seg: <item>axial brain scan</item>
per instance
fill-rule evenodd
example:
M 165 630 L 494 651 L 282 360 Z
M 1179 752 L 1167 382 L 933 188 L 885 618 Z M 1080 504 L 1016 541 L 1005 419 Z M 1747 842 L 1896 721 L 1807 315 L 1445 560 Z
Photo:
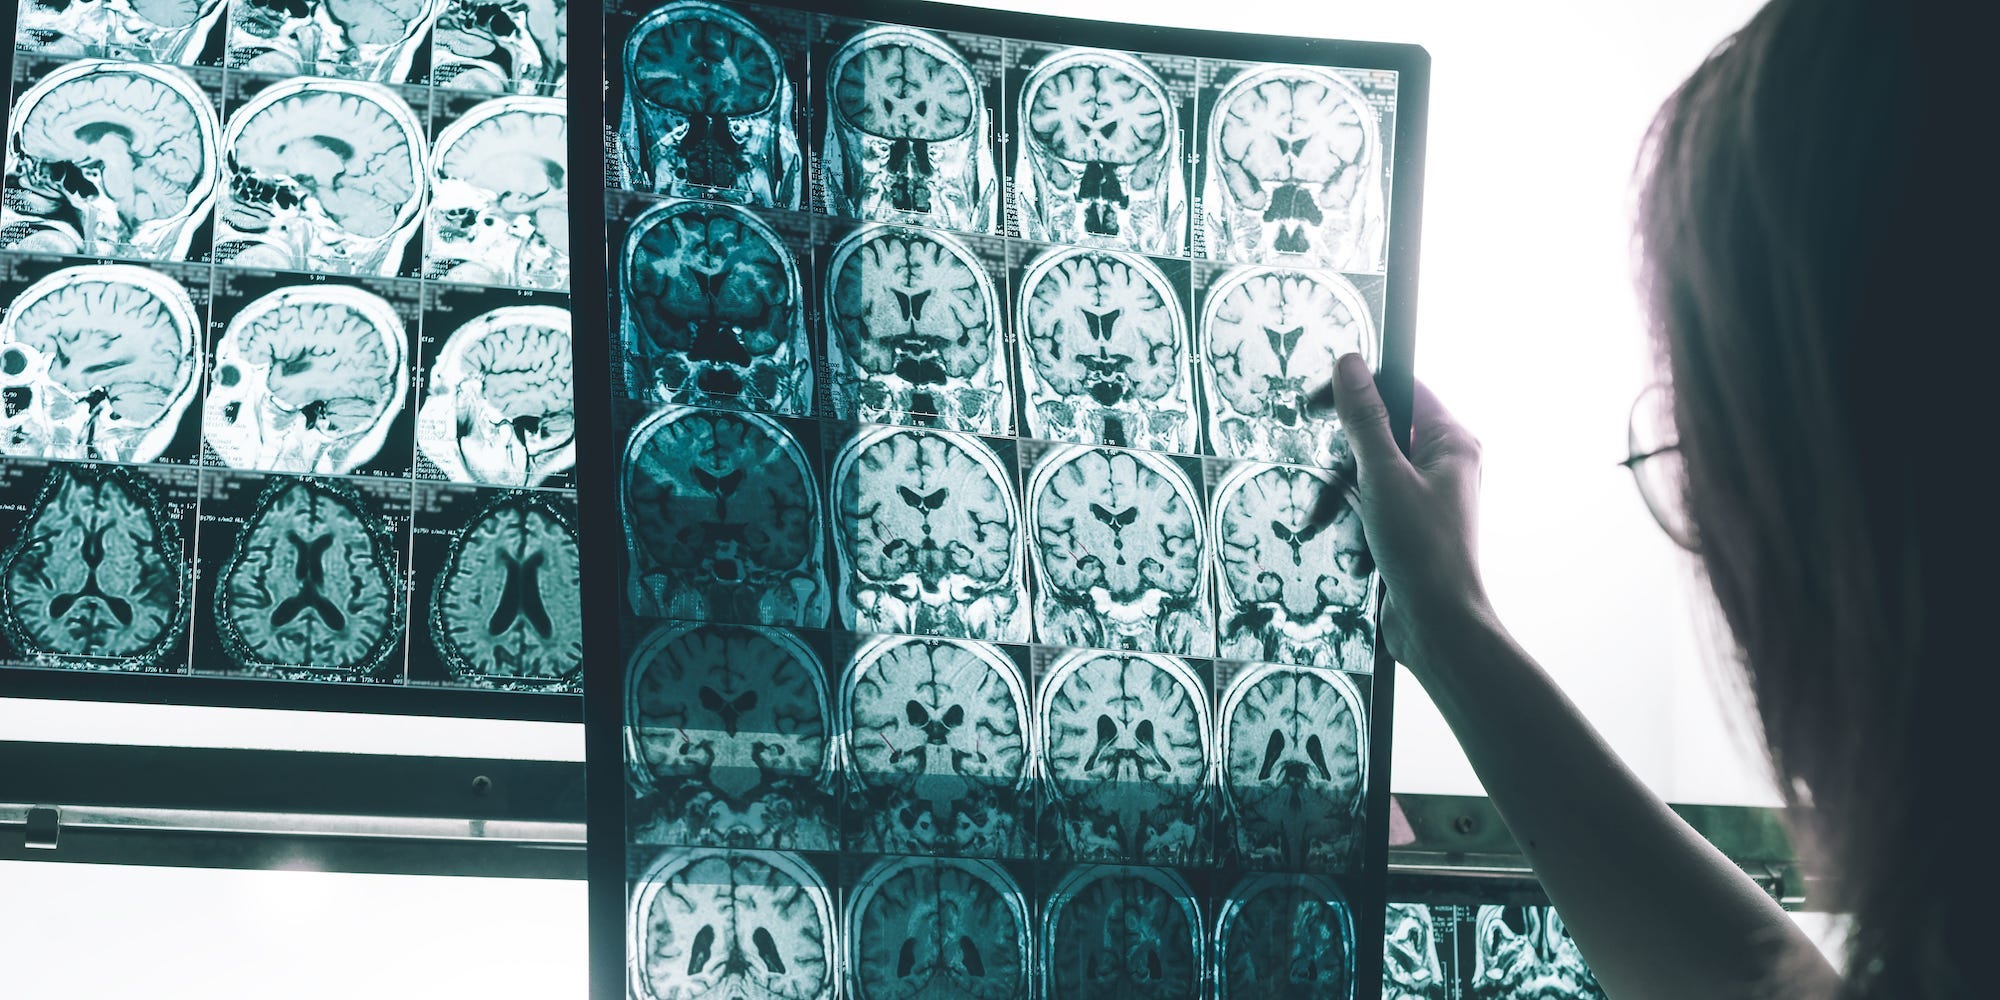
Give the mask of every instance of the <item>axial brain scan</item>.
M 661 628 L 642 641 L 632 656 L 627 679 L 627 756 L 641 800 L 634 838 L 643 843 L 829 850 L 837 845 L 829 783 L 833 737 L 823 667 L 808 647 L 792 634 L 769 628 L 705 625 Z
M 1376 112 L 1353 84 L 1336 72 L 1312 67 L 1270 66 L 1245 72 L 1230 83 L 1216 100 L 1207 129 L 1207 177 L 1203 200 L 1209 257 L 1332 268 L 1352 272 L 1381 271 L 1385 239 L 1382 156 Z
M 295 79 L 265 89 L 232 113 L 223 144 L 230 172 L 216 231 L 217 256 L 237 266 L 303 270 L 325 273 L 394 275 L 399 272 L 405 248 L 420 226 L 427 197 L 424 132 L 413 110 L 391 90 L 374 84 Z
M 427 393 L 417 415 L 418 450 L 453 481 L 496 486 L 536 486 L 571 468 L 575 461 L 575 423 L 571 352 L 571 320 L 568 310 L 550 306 L 506 306 L 475 317 L 450 334 L 428 373 Z
M 1385 960 L 1383 1000 L 1444 1000 L 1447 988 L 1438 951 L 1433 921 L 1429 906 L 1412 903 L 1389 903 L 1386 909 Z
M 721 203 L 678 201 L 652 207 L 631 224 L 621 255 L 622 320 L 629 393 L 638 399 L 752 410 L 797 416 L 809 416 L 813 397 L 813 355 L 807 338 L 806 309 L 797 260 L 776 231 L 750 211 Z
M 1222 697 L 1218 732 L 1228 844 L 1238 861 L 1253 867 L 1293 870 L 1348 871 L 1358 862 L 1367 771 L 1366 711 L 1352 682 L 1336 671 L 1305 667 L 1266 667 L 1240 673 Z
M 1218 1000 L 1351 1000 L 1354 994 L 1354 931 L 1351 913 L 1341 893 L 1331 881 L 1315 875 L 1264 875 L 1248 879 L 1233 892 L 1220 911 L 1217 930 Z
M 195 60 L 224 8 L 223 0 L 36 0 L 19 5 L 18 48 L 48 55 L 101 57 L 139 62 L 187 65 Z
M 1062 998 L 1118 998 L 1122 1000 L 1195 1000 L 1204 994 L 1202 927 L 1191 888 L 1181 876 L 1169 870 L 1103 867 L 1081 868 L 1060 882 L 1050 895 L 1044 915 L 1040 956 L 1046 969 L 1047 996 Z
M 378 667 L 401 641 L 403 587 L 397 578 L 397 558 L 387 528 L 348 489 L 322 479 L 270 480 L 252 516 L 239 528 L 234 548 L 217 577 L 214 607 L 217 627 L 227 652 L 243 666 L 275 670 L 366 675 Z
M 1023 605 L 1022 534 L 1010 482 L 997 456 L 979 438 L 915 429 L 881 428 L 864 433 L 844 449 L 834 463 L 833 488 L 838 517 L 834 534 L 841 565 L 840 618 L 855 631 L 927 634 L 995 641 L 1025 641 L 1028 621 Z
M 1055 855 L 1080 860 L 1181 865 L 1207 862 L 1206 787 L 1211 768 L 1209 703 L 1203 685 L 1184 662 L 1158 654 L 1077 651 L 1056 662 L 1044 680 L 1040 702 L 1042 754 L 1059 842 L 1050 846 Z
M 998 186 L 986 133 L 987 113 L 983 89 L 967 59 L 937 35 L 911 28 L 882 25 L 864 30 L 845 42 L 832 57 L 827 74 L 828 117 L 824 154 L 826 195 L 833 214 L 881 222 L 898 222 L 978 232 L 991 231 L 995 220 Z
M 1014 1000 L 1029 992 L 1029 935 L 1022 891 L 1004 871 L 987 861 L 906 859 L 882 862 L 861 878 L 848 903 L 849 994 L 858 1000 Z
M 820 627 L 826 623 L 829 601 L 821 554 L 822 541 L 818 493 L 802 447 L 776 422 L 758 415 L 671 407 L 652 416 L 633 431 L 622 460 L 622 506 L 633 565 L 629 596 L 636 613 L 654 617 Z
M 885 637 L 862 648 L 844 679 L 842 703 L 851 776 L 867 806 L 850 812 L 861 832 L 850 848 L 882 852 L 1010 857 L 1024 854 L 1032 823 L 1032 802 L 1024 790 L 1030 776 L 1030 734 L 1025 685 L 1016 666 L 992 647 L 966 641 Z
M 157 459 L 173 438 L 195 393 L 200 317 L 182 285 L 147 268 L 123 265 L 88 265 L 57 270 L 15 295 L 0 323 L 0 392 L 6 403 L 0 414 L 0 456 L 144 463 Z
M 1036 581 L 1035 632 L 1040 641 L 1061 645 L 1161 652 L 1184 655 L 1209 653 L 1214 641 L 1205 606 L 1205 531 L 1195 488 L 1180 468 L 1162 457 L 1144 453 L 1074 446 L 1050 450 L 1031 475 L 1027 511 Z
M 930 426 L 977 433 L 1006 434 L 1013 430 L 999 300 L 991 274 L 963 243 L 943 233 L 871 225 L 858 230 L 834 247 L 829 269 L 826 310 L 834 408 L 843 419 Z
M 714 848 L 668 851 L 637 883 L 633 895 L 628 952 L 632 997 L 653 1000 L 818 1000 L 833 993 L 835 930 L 826 884 L 796 855 L 780 852 L 741 852 Z
M 364 289 L 341 285 L 317 284 L 282 288 L 245 305 L 229 323 L 215 348 L 214 365 L 204 407 L 204 438 L 224 464 L 237 469 L 293 473 L 344 474 L 372 459 L 381 448 L 394 418 L 403 410 L 408 382 L 404 324 L 392 305 Z
M 1295 467 L 1244 465 L 1231 472 L 1217 489 L 1211 519 L 1218 568 L 1220 655 L 1235 659 L 1366 670 L 1372 665 L 1372 630 L 1368 616 L 1373 563 L 1364 541 L 1360 517 L 1351 505 L 1343 503 L 1330 521 L 1316 524 L 1312 514 L 1323 492 L 1351 490 L 1339 476 L 1320 470 Z
M 68 665 L 141 669 L 153 668 L 175 652 L 185 634 L 190 585 L 181 535 L 156 492 L 132 471 L 111 466 L 56 466 L 0 562 L 0 625 L 17 652 L 30 659 Z
M 436 22 L 432 78 L 441 89 L 527 94 L 562 93 L 566 88 L 567 67 L 566 52 L 567 0 L 448 0 Z
M 1553 907 L 1488 906 L 1480 906 L 1476 916 L 1476 965 L 1469 996 L 1482 1000 L 1601 1000 L 1605 995 Z
M 229 41 L 232 69 L 292 76 L 303 75 L 399 83 L 408 75 L 446 0 L 236 0 L 232 5 Z
M 1099 250 L 1068 249 L 1049 252 L 1028 270 L 1022 282 L 1019 316 L 1022 378 L 1027 401 L 1028 433 L 1037 438 L 1075 444 L 1104 444 L 1183 453 L 1193 450 L 1196 431 L 1190 344 L 1180 298 L 1157 267 L 1145 258 Z
M 1378 357 L 1378 338 L 1365 303 L 1352 285 L 1336 274 L 1253 267 L 1235 270 L 1210 289 L 1200 326 L 1210 442 L 1216 455 L 1333 468 L 1352 462 L 1334 416 L 1309 413 L 1306 395 L 1330 381 L 1338 356 L 1357 351 L 1370 361 Z
M 802 204 L 801 159 L 794 115 L 794 89 L 779 51 L 757 26 L 725 6 L 696 0 L 681 0 L 659 7 L 631 29 L 623 52 L 626 92 L 621 135 L 628 184 L 654 193 L 715 199 L 766 207 L 797 209 Z
M 196 232 L 208 219 L 218 182 L 219 124 L 210 100 L 184 71 L 162 66 L 83 60 L 55 70 L 21 94 L 10 117 L 4 209 L 0 209 L 0 248 L 96 257 L 177 260 L 187 256 Z
M 451 671 L 460 678 L 521 686 L 572 686 L 582 665 L 582 615 L 580 557 L 576 527 L 566 515 L 531 494 L 504 495 L 475 517 L 453 541 L 446 565 L 435 586 L 429 625 L 433 641 Z
M 1031 71 L 1022 91 L 1019 122 L 1026 126 L 1013 180 L 1024 234 L 1029 239 L 1172 255 L 1184 249 L 1187 209 L 1177 103 L 1157 74 L 1132 56 L 1100 49 L 1066 49 L 1047 57 Z
M 428 256 L 441 281 L 567 290 L 570 281 L 566 106 L 560 98 L 507 97 L 480 104 L 441 132 L 430 154 L 431 214 Z

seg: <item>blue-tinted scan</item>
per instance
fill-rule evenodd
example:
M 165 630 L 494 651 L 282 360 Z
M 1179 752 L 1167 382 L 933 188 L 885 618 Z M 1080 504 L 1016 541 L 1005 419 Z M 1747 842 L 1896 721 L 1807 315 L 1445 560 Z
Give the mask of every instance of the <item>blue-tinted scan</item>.
M 763 1000 L 816 1000 L 833 995 L 836 972 L 836 936 L 831 894 L 824 879 L 795 853 L 706 849 L 668 851 L 639 878 L 632 898 L 627 949 L 630 996 L 642 1000 L 709 1000 L 713 998 L 759 998 Z
M 1264 667 L 1240 673 L 1222 695 L 1218 726 L 1227 847 L 1239 863 L 1254 868 L 1347 872 L 1358 862 L 1363 828 L 1364 791 L 1367 786 L 1367 714 L 1353 681 L 1340 672 L 1310 667 Z
M 201 56 L 204 44 L 226 8 L 225 0 L 182 0 L 168 4 L 140 0 L 85 2 L 33 0 L 19 4 L 16 50 L 61 57 L 88 56 L 129 61 L 189 65 Z
M 1123 446 L 1178 453 L 1192 452 L 1197 437 L 1192 355 L 1186 318 L 1178 295 L 1158 266 L 1146 258 L 1100 250 L 1074 248 L 1049 251 L 1031 266 L 1021 281 L 1017 325 L 1029 434 L 1044 440 Z
M 1034 67 L 1023 86 L 1014 127 L 1023 131 L 1013 176 L 1023 235 L 1032 240 L 1165 254 L 1182 251 L 1188 218 L 1182 140 L 1176 101 L 1159 75 L 1137 57 L 1104 49 L 1072 48 L 1057 50 Z
M 1385 911 L 1385 946 L 1383 1000 L 1444 1000 L 1450 985 L 1445 978 L 1436 927 L 1430 907 L 1419 903 L 1389 903 Z
M 1489 905 L 1478 907 L 1472 929 L 1476 944 L 1469 996 L 1482 1000 L 1539 1000 L 1544 997 L 1566 1000 L 1602 1000 L 1604 993 L 1554 908 Z
M 417 416 L 417 442 L 420 452 L 453 481 L 492 486 L 524 487 L 545 485 L 551 478 L 568 472 L 575 464 L 574 388 L 571 361 L 571 316 L 567 309 L 550 306 L 506 306 L 476 316 L 451 332 L 426 376 L 426 394 Z
M 561 99 L 545 97 L 505 97 L 481 103 L 441 131 L 429 152 L 431 199 L 426 273 L 446 281 L 567 291 L 570 277 L 566 106 Z
M 1215 492 L 1210 522 L 1218 567 L 1220 656 L 1240 660 L 1291 663 L 1366 671 L 1372 662 L 1372 628 L 1369 616 L 1374 564 L 1364 541 L 1360 516 L 1351 504 L 1341 503 L 1331 520 L 1315 523 L 1311 514 L 1325 492 L 1346 496 L 1352 489 L 1349 479 L 1326 471 L 1299 467 L 1242 465 L 1225 476 Z
M 884 860 L 863 875 L 847 897 L 848 996 L 863 1000 L 1013 1000 L 1029 993 L 1031 938 L 1022 891 L 1007 872 L 991 862 L 947 859 Z
M 263 73 L 399 82 L 407 77 L 419 53 L 428 48 L 431 29 L 448 0 L 391 0 L 359 4 L 352 0 L 238 0 L 232 3 L 228 43 L 230 68 Z
M 1334 882 L 1316 875 L 1266 875 L 1250 877 L 1232 891 L 1220 909 L 1216 928 L 1217 1000 L 1344 1000 L 1353 996 L 1355 935 L 1351 910 Z
M 449 0 L 437 20 L 430 78 L 440 90 L 528 94 L 565 93 L 567 80 L 566 34 L 567 0 Z
M 580 557 L 576 526 L 560 509 L 534 493 L 504 495 L 476 516 L 452 542 L 445 567 L 438 577 L 428 625 L 432 639 L 450 671 L 464 680 L 515 686 L 575 686 L 582 663 L 582 617 Z
M 1266 267 L 1242 267 L 1228 273 L 1208 289 L 1199 330 L 1203 376 L 1209 410 L 1207 425 L 1211 451 L 1222 456 L 1332 468 L 1352 463 L 1334 415 L 1310 411 L 1306 394 L 1330 381 L 1337 357 L 1355 351 L 1372 360 L 1378 355 L 1378 335 L 1360 293 L 1347 280 L 1331 272 L 1297 271 Z
M 939 35 L 909 27 L 882 24 L 854 35 L 835 52 L 825 73 L 827 109 L 823 163 L 825 192 L 832 214 L 853 218 L 980 232 L 991 231 L 997 210 L 999 186 L 987 134 L 988 115 L 984 91 L 968 59 Z
M 1202 922 L 1191 888 L 1183 877 L 1171 870 L 1090 865 L 1070 873 L 1049 893 L 1042 915 L 1041 959 L 1048 998 L 1118 998 L 1122 1000 L 1194 1000 L 1204 995 L 1206 948 Z

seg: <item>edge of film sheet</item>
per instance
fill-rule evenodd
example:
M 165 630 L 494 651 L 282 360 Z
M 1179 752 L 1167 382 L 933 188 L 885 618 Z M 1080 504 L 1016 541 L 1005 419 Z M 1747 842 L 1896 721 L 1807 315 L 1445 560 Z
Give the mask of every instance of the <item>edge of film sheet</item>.
M 575 192 L 575 242 L 606 254 L 577 277 L 579 419 L 591 787 L 592 996 L 660 1000 L 714 997 L 1373 997 L 1381 985 L 1391 676 L 1374 643 L 1379 587 L 1351 507 L 1320 529 L 1306 519 L 1322 489 L 1351 490 L 1354 464 L 1334 423 L 1303 404 L 1341 352 L 1358 350 L 1376 366 L 1398 422 L 1408 414 L 1427 59 L 1421 48 L 1135 27 L 913 3 L 750 4 L 647 0 L 572 26 L 575 51 L 602 55 L 603 91 L 573 94 L 577 164 L 601 157 L 603 187 Z
M 0 695 L 561 720 L 580 718 L 582 631 L 572 388 L 564 5 L 558 0 L 418 0 L 388 5 L 203 0 L 157 4 L 1 0 L 11 52 L 0 236 Z

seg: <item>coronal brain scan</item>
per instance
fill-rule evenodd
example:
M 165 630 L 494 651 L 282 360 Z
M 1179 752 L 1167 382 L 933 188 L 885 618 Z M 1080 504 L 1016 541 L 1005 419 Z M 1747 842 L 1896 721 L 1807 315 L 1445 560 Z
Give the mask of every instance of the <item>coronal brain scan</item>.
M 507 97 L 482 103 L 441 132 L 430 153 L 431 215 L 428 258 L 440 280 L 566 290 L 570 279 L 566 108 L 561 98 Z
M 1018 336 L 1029 433 L 1036 438 L 1072 443 L 1114 445 L 1184 453 L 1193 450 L 1196 434 L 1191 355 L 1187 325 L 1178 295 L 1158 267 L 1146 258 L 1100 250 L 1064 249 L 1049 252 L 1028 270 L 1022 281 Z
M 1444 1000 L 1448 987 L 1441 964 L 1433 920 L 1429 906 L 1414 903 L 1392 903 L 1387 905 L 1385 921 L 1385 960 L 1383 1000 Z
M 100 57 L 152 63 L 185 64 L 193 62 L 225 8 L 224 0 L 177 0 L 165 3 L 152 0 L 32 0 L 20 4 L 17 30 L 20 48 L 47 55 Z
M 436 582 L 429 624 L 431 636 L 450 670 L 460 678 L 519 685 L 559 685 L 573 683 L 582 663 L 582 618 L 580 554 L 576 527 L 567 515 L 532 494 L 505 495 L 476 516 L 455 538 L 445 567 Z
M 1553 907 L 1488 906 L 1480 906 L 1476 915 L 1476 960 L 1470 996 L 1483 1000 L 1542 1000 L 1546 998 L 1602 1000 L 1604 993 Z
M 841 564 L 840 612 L 843 623 L 855 631 L 912 633 L 1000 641 L 1026 639 L 1028 620 L 1023 604 L 1022 535 L 1011 482 L 993 450 L 978 438 L 928 430 L 881 428 L 864 433 L 847 446 L 835 461 L 832 487 L 836 513 L 835 541 Z
M 1201 919 L 1187 880 L 1169 870 L 1103 866 L 1077 869 L 1051 892 L 1043 914 L 1041 954 L 1048 997 L 1115 998 L 1119 1000 L 1194 1000 L 1204 995 L 1204 948 Z
M 521 94 L 562 93 L 567 87 L 567 0 L 447 0 L 436 21 L 432 77 L 437 86 L 448 89 Z
M 820 627 L 825 624 L 830 605 L 822 560 L 822 523 L 816 484 L 802 446 L 776 422 L 755 414 L 670 407 L 649 418 L 632 432 L 623 456 L 621 501 L 633 565 L 629 594 L 635 612 L 652 617 Z
M 1312 514 L 1325 491 L 1350 492 L 1352 486 L 1332 472 L 1299 467 L 1243 465 L 1231 472 L 1217 489 L 1211 518 L 1220 602 L 1218 653 L 1232 659 L 1303 664 L 1361 671 L 1371 670 L 1373 629 L 1368 615 L 1373 566 L 1356 509 L 1343 502 L 1330 521 L 1316 522 Z
M 1296 66 L 1267 66 L 1246 71 L 1226 85 L 1208 115 L 1204 207 L 1209 256 L 1231 260 L 1332 268 L 1352 272 L 1380 272 L 1385 243 L 1382 153 L 1376 112 L 1351 81 L 1331 70 Z
M 1254 876 L 1238 886 L 1221 908 L 1217 930 L 1217 994 L 1220 1000 L 1347 1000 L 1354 996 L 1354 932 L 1352 915 L 1342 894 L 1331 881 L 1316 875 Z
M 1065 49 L 1048 56 L 1030 72 L 1022 90 L 1017 128 L 1024 130 L 1014 177 L 1023 233 L 1029 239 L 1166 254 L 1180 253 L 1186 240 L 1187 210 L 1178 103 L 1156 73 L 1133 56 L 1100 49 Z
M 234 546 L 215 581 L 214 621 L 228 654 L 244 667 L 284 672 L 365 675 L 377 669 L 400 642 L 403 619 L 397 556 L 387 527 L 351 490 L 330 480 L 309 479 L 271 479 L 252 514 L 237 530 Z
M 344 285 L 316 284 L 281 288 L 246 305 L 230 320 L 215 348 L 213 369 L 204 405 L 204 439 L 224 464 L 237 469 L 295 473 L 343 474 L 372 459 L 382 447 L 392 422 L 404 406 L 409 381 L 404 323 L 390 303 L 363 289 Z
M 1205 535 L 1198 497 L 1185 471 L 1164 457 L 1145 453 L 1074 446 L 1050 450 L 1031 476 L 1026 508 L 1036 581 L 1035 633 L 1041 641 L 1060 645 L 1206 655 L 1214 638 L 1206 612 Z
M 992 230 L 996 210 L 998 186 L 986 133 L 987 111 L 983 88 L 968 60 L 941 37 L 923 30 L 885 25 L 862 30 L 841 46 L 831 58 L 826 78 L 828 112 L 825 138 L 824 179 L 829 206 L 833 214 L 881 222 L 898 222 L 980 232 Z
M 1001 434 L 1012 432 L 1012 411 L 998 293 L 986 267 L 963 242 L 943 233 L 872 225 L 856 231 L 833 248 L 827 288 L 828 355 L 834 374 L 831 388 L 836 413 L 844 419 L 929 426 L 980 433 Z
M 849 807 L 859 831 L 849 847 L 878 852 L 959 854 L 1007 858 L 1024 854 L 1032 823 L 1032 801 L 1027 792 L 1032 746 L 1026 689 L 1018 667 L 992 646 L 957 640 L 885 637 L 862 648 L 844 678 L 841 704 L 849 766 L 866 808 Z
M 219 124 L 211 101 L 183 70 L 163 66 L 83 60 L 56 69 L 19 95 L 10 117 L 4 209 L 0 209 L 0 247 L 25 251 L 150 260 L 177 260 L 187 256 L 196 231 L 207 220 L 218 183 Z
M 694 848 L 667 852 L 640 880 L 633 895 L 628 952 L 631 996 L 645 1000 L 815 1000 L 832 995 L 835 979 L 835 930 L 828 887 L 797 854 Z
M 1306 667 L 1264 667 L 1240 673 L 1223 695 L 1218 722 L 1227 845 L 1238 861 L 1250 867 L 1345 872 L 1359 862 L 1368 754 L 1366 711 L 1353 682 L 1337 671 Z
M 1306 395 L 1331 380 L 1337 357 L 1354 351 L 1373 361 L 1379 356 L 1376 333 L 1365 302 L 1351 284 L 1334 273 L 1251 267 L 1234 270 L 1209 290 L 1200 330 L 1209 408 L 1208 435 L 1215 453 L 1232 457 L 1328 467 L 1350 462 L 1334 416 L 1310 412 Z
M 730 8 L 701 0 L 682 0 L 659 7 L 633 28 L 624 45 L 625 103 L 621 133 L 628 184 L 642 190 L 679 196 L 709 198 L 774 208 L 799 208 L 802 199 L 801 158 L 794 114 L 794 88 L 778 48 L 756 25 Z
M 231 68 L 271 74 L 316 76 L 398 83 L 406 77 L 447 0 L 236 0 L 231 5 L 229 43 Z
M 848 994 L 859 1000 L 1013 1000 L 1030 992 L 1030 940 L 1025 903 L 1020 890 L 1007 873 L 991 862 L 937 859 L 884 860 L 860 879 L 848 902 Z
M 638 399 L 744 409 L 798 416 L 809 415 L 813 397 L 812 353 L 807 337 L 806 308 L 797 259 L 776 231 L 754 213 L 729 204 L 678 200 L 648 209 L 631 225 L 621 254 L 622 322 L 629 394 Z
M 86 265 L 57 270 L 15 295 L 0 322 L 0 393 L 6 401 L 0 412 L 0 456 L 148 463 L 159 457 L 175 435 L 195 392 L 202 322 L 187 291 L 175 281 L 146 268 L 126 265 Z
M 826 851 L 838 845 L 830 789 L 833 742 L 829 696 L 820 659 L 792 633 L 760 627 L 701 625 L 660 628 L 643 640 L 632 655 L 627 680 L 627 755 L 637 786 L 643 793 L 638 842 Z
M 540 485 L 573 467 L 575 460 L 575 427 L 570 312 L 554 306 L 505 306 L 472 318 L 450 334 L 428 372 L 426 396 L 417 414 L 418 449 L 451 480 L 493 486 L 524 487 Z

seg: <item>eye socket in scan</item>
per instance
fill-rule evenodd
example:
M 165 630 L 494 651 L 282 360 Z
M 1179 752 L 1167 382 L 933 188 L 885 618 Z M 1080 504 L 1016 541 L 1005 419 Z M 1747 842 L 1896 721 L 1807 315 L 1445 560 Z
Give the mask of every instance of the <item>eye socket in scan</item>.
M 565 93 L 567 80 L 566 24 L 568 0 L 448 0 L 436 23 L 431 78 L 438 89 L 531 95 Z
M 953 859 L 884 860 L 861 877 L 847 903 L 848 989 L 855 1000 L 1011 1000 L 1028 992 L 1030 938 L 1025 901 L 1018 885 L 1004 870 L 989 862 Z
M 1182 1000 L 1203 995 L 1205 967 L 1202 923 L 1192 889 L 1181 875 L 1166 869 L 1087 866 L 1070 873 L 1050 893 L 1042 915 L 1041 957 L 1048 997 L 1118 997 L 1145 1000 Z
M 230 69 L 293 76 L 311 76 L 393 83 L 407 79 L 418 53 L 427 47 L 431 29 L 448 0 L 238 0 L 232 4 L 228 43 Z
M 224 0 L 183 0 L 112 2 L 22 3 L 16 32 L 18 50 L 47 56 L 104 58 L 132 62 L 188 65 L 195 62 L 225 8 Z
M 1292 871 L 1350 871 L 1360 860 L 1368 753 L 1366 711 L 1354 682 L 1338 671 L 1317 668 L 1272 666 L 1247 670 L 1237 675 L 1223 695 L 1218 716 L 1218 735 L 1227 848 L 1234 859 L 1248 867 Z
M 442 131 L 430 151 L 428 169 L 432 196 L 429 211 L 428 273 L 443 281 L 562 290 L 569 289 L 569 236 L 566 104 L 559 98 L 504 97 L 481 103 Z
M 426 396 L 416 415 L 418 449 L 452 481 L 494 486 L 524 487 L 542 485 L 573 468 L 575 461 L 574 385 L 571 364 L 571 318 L 568 310 L 550 306 L 507 306 L 479 315 L 453 330 L 427 374 Z
M 1365 543 L 1358 511 L 1343 503 L 1330 520 L 1316 521 L 1312 515 L 1325 491 L 1352 491 L 1348 480 L 1334 473 L 1302 467 L 1242 465 L 1228 474 L 1216 490 L 1210 522 L 1218 570 L 1220 655 L 1238 660 L 1301 664 L 1361 671 L 1372 669 L 1372 624 L 1369 617 L 1374 564 Z
M 630 938 L 627 945 L 630 996 L 647 1000 L 700 1000 L 717 997 L 754 997 L 763 1000 L 816 1000 L 833 994 L 835 933 L 830 893 L 823 879 L 798 855 L 785 852 L 699 848 L 668 851 L 637 880 L 627 921 Z
M 1354 996 L 1355 934 L 1351 910 L 1336 884 L 1321 875 L 1253 875 L 1231 892 L 1219 911 L 1216 930 L 1217 995 L 1220 1000 L 1351 1000 Z
M 824 182 L 833 214 L 879 222 L 899 222 L 978 232 L 991 231 L 997 206 L 997 187 L 991 150 L 986 145 L 987 98 L 970 62 L 952 46 L 933 32 L 883 24 L 863 30 L 841 45 L 829 61 Z
M 1196 435 L 1191 345 L 1180 297 L 1157 266 L 1143 257 L 1093 249 L 1061 249 L 1048 252 L 1029 268 L 1022 280 L 1018 316 L 1022 379 L 1030 434 L 1036 438 L 1067 443 L 1112 445 L 1181 453 L 1193 451 Z
M 451 672 L 462 679 L 520 688 L 574 689 L 582 663 L 582 617 L 580 555 L 576 527 L 568 515 L 534 494 L 509 494 L 488 505 L 455 536 L 435 586 L 429 624 L 432 640 Z
M 1013 178 L 1024 236 L 1057 243 L 1176 255 L 1184 249 L 1187 209 L 1177 103 L 1158 74 L 1136 57 L 1101 49 L 1063 49 L 1045 58 L 1029 73 L 1022 90 L 1018 121 L 1025 127 Z

